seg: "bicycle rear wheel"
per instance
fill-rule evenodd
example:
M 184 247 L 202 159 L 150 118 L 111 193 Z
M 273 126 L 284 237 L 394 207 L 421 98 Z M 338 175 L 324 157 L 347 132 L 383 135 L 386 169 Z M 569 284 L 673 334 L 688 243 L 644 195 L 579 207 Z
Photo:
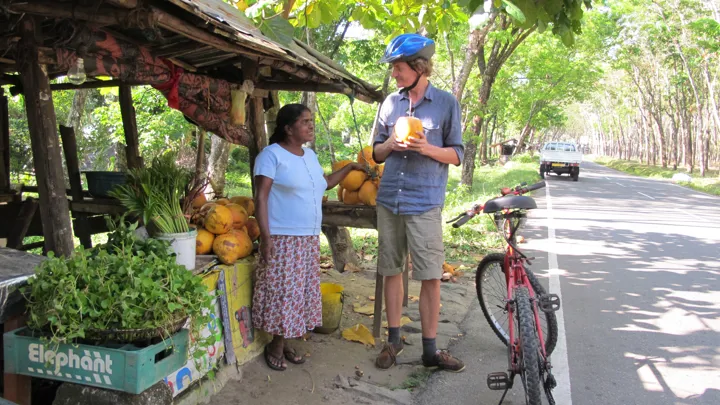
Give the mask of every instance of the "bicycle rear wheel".
M 478 266 L 476 274 L 476 291 L 483 314 L 498 338 L 507 346 L 509 337 L 507 312 L 505 302 L 507 296 L 505 276 L 502 268 L 504 261 L 504 254 L 498 253 L 492 253 L 483 258 Z M 540 313 L 541 326 L 545 343 L 547 357 L 551 354 L 556 346 L 558 332 L 557 319 L 554 312 Z M 545 289 L 531 270 L 525 269 L 530 283 L 536 295 L 546 294 Z
M 526 405 L 542 405 L 541 393 L 543 392 L 540 371 L 539 352 L 538 348 L 539 344 L 539 340 L 537 334 L 534 315 L 528 291 L 526 287 L 518 287 L 515 291 L 515 299 L 518 323 L 519 327 L 521 359 L 521 377 L 525 391 Z

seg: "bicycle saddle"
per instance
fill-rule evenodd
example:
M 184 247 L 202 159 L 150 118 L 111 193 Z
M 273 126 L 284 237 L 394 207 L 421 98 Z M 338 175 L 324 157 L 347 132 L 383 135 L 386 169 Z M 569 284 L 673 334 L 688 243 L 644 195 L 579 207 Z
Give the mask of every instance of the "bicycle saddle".
M 511 195 L 507 196 L 499 197 L 486 202 L 483 211 L 485 213 L 492 213 L 504 210 L 505 209 L 532 209 L 537 208 L 536 202 L 532 198 L 525 196 L 518 196 Z

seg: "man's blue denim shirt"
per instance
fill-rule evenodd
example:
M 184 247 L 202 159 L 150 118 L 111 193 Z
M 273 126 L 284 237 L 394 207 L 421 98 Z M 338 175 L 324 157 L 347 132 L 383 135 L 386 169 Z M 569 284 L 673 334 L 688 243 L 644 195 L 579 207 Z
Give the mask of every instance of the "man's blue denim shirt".
M 448 175 L 448 165 L 442 163 L 413 151 L 398 152 L 393 150 L 387 158 L 377 197 L 377 203 L 387 208 L 397 215 L 418 215 L 444 204 Z M 461 163 L 464 155 L 459 103 L 453 95 L 428 84 L 424 97 L 410 109 L 410 103 L 407 93 L 396 92 L 389 95 L 382 105 L 377 123 L 377 135 L 373 142 L 373 146 L 386 141 L 389 136 L 394 136 L 394 127 L 398 118 L 411 115 L 421 120 L 428 143 L 440 147 L 452 147 L 456 152 Z

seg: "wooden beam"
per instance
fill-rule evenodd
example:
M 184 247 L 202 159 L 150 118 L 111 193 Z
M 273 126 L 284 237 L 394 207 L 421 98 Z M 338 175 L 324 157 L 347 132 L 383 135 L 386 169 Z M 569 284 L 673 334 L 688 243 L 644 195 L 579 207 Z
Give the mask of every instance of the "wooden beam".
M 129 20 L 130 10 L 122 10 L 115 8 L 90 6 L 92 7 L 58 7 L 57 2 L 32 2 L 17 2 L 8 5 L 7 9 L 10 13 L 35 15 L 53 18 L 57 19 L 62 18 L 87 21 L 102 25 L 126 25 Z M 136 16 L 140 18 L 145 16 Z M 144 22 L 147 19 L 143 18 Z
M 128 211 L 126 208 L 120 204 L 118 200 L 107 199 L 105 200 L 96 202 L 94 201 L 72 202 L 71 201 L 70 206 L 73 212 L 104 215 L 106 214 L 113 215 L 120 215 Z
M 61 125 L 60 131 L 67 170 L 71 189 L 71 194 L 73 201 L 83 201 L 83 194 L 77 147 L 76 134 L 74 128 Z M 79 238 L 83 246 L 88 249 L 92 248 L 92 243 L 87 214 L 81 213 L 76 213 L 73 225 L 75 235 Z
M 256 84 L 256 88 L 268 90 L 295 91 L 324 92 L 348 94 L 352 94 L 352 89 L 346 86 L 332 83 L 298 82 L 287 82 L 265 81 L 261 81 Z
M 73 250 L 73 242 L 68 201 L 65 195 L 64 180 L 56 117 L 49 80 L 38 61 L 38 42 L 36 36 L 39 32 L 39 24 L 34 17 L 27 17 L 20 23 L 22 36 L 20 51 L 22 63 L 20 71 L 24 90 L 28 126 L 30 134 L 35 171 L 39 190 L 40 210 L 46 251 L 53 251 L 58 256 L 69 256 Z
M 130 83 L 124 82 L 118 79 L 114 79 L 110 80 L 98 80 L 90 81 L 77 85 L 70 83 L 58 83 L 49 85 L 52 91 L 68 90 L 87 89 L 114 87 L 119 87 L 122 83 L 131 84 L 141 84 L 139 83 Z M 16 95 L 23 92 L 22 84 L 18 84 L 10 88 L 11 95 Z
M 10 163 L 9 130 L 9 104 L 7 96 L 4 93 L 4 89 L 0 88 L 0 193 L 5 193 L 10 191 Z
M 106 0 L 106 2 L 112 5 L 124 8 L 131 9 L 136 8 L 138 3 L 137 0 Z
M 197 42 L 212 46 L 216 48 L 224 51 L 233 53 L 259 57 L 267 57 L 267 55 L 236 44 L 231 43 L 211 34 L 204 30 L 193 26 L 181 19 L 152 6 L 153 19 L 159 26 L 165 29 L 182 35 Z
M 345 85 L 334 83 L 297 82 L 260 81 L 256 84 L 256 88 L 265 90 L 296 91 L 300 91 L 330 93 L 337 93 L 347 95 L 353 95 L 353 89 Z M 364 94 L 356 93 L 355 98 L 370 104 L 376 101 Z
M 377 229 L 376 220 L 370 219 L 372 218 L 360 217 L 354 218 L 349 216 L 338 214 L 327 214 L 323 213 L 322 221 L 322 225 L 331 226 L 346 227 L 370 229 Z
M 143 162 L 139 152 L 139 140 L 136 119 L 136 115 L 132 99 L 132 90 L 130 85 L 122 84 L 119 90 L 119 99 L 123 124 L 126 143 L 126 156 L 128 169 L 139 168 L 143 166 Z
M 22 204 L 20 211 L 14 221 L 14 224 L 8 238 L 7 247 L 18 250 L 23 246 L 23 242 L 39 204 L 32 198 L 27 198 Z

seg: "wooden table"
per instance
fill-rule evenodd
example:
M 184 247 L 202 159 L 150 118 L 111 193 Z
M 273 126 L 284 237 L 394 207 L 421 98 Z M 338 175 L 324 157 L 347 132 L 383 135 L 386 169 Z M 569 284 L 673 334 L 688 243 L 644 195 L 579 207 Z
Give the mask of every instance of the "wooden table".
M 347 205 L 338 201 L 328 201 L 322 204 L 323 216 L 322 222 L 323 231 L 326 235 L 333 253 L 333 259 L 336 270 L 343 271 L 346 259 L 350 254 L 354 254 L 351 242 L 348 246 L 343 242 L 341 247 L 336 246 L 339 227 L 347 227 L 371 229 L 377 229 L 377 214 L 376 207 L 361 205 Z M 373 337 L 379 338 L 381 333 L 384 278 L 376 273 L 375 301 L 373 324 Z M 402 306 L 407 307 L 408 303 L 408 288 L 409 280 L 408 273 L 409 255 L 405 262 L 405 269 L 403 273 L 404 297 Z
M 42 262 L 46 257 L 7 248 L 0 247 L 0 323 L 4 323 L 4 333 L 25 326 L 25 301 L 18 289 L 25 285 L 28 278 L 34 274 L 36 266 Z M 31 377 L 12 374 L 4 374 L 4 398 L 20 405 L 31 405 Z

